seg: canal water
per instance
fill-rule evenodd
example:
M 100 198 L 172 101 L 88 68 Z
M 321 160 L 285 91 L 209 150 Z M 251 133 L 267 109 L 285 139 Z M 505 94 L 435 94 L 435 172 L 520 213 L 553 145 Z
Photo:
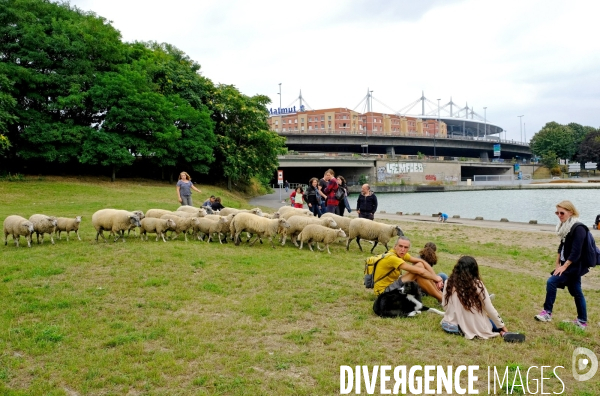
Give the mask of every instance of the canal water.
M 497 190 L 415 193 L 376 193 L 379 205 L 378 211 L 382 210 L 391 213 L 401 212 L 406 213 L 418 213 L 429 216 L 440 211 L 448 214 L 451 219 L 453 215 L 459 215 L 463 218 L 474 218 L 480 216 L 487 220 L 499 220 L 506 217 L 509 221 L 524 222 L 535 220 L 544 224 L 556 224 L 558 220 L 554 213 L 556 204 L 563 200 L 571 200 L 580 213 L 581 221 L 590 227 L 593 223 L 597 214 L 600 214 L 600 189 L 546 189 L 542 190 Z M 353 194 L 349 197 L 352 208 L 356 207 L 357 194 Z

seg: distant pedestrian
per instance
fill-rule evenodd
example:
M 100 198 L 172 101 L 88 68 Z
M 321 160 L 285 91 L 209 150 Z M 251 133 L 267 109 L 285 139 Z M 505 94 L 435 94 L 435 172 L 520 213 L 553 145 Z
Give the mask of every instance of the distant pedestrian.
M 438 215 L 438 221 L 445 223 L 448 219 L 448 215 L 445 213 L 439 212 Z
M 335 214 L 339 215 L 339 208 L 338 210 L 339 200 L 335 197 L 339 187 L 339 186 L 333 170 L 329 169 L 326 173 L 329 175 L 327 187 L 323 191 L 327 197 L 326 208 L 326 212 Z
M 284 186 L 286 193 L 288 192 L 289 186 L 289 182 L 286 180 L 285 179 Z
M 292 205 L 296 208 L 303 208 L 304 202 L 304 194 L 303 190 L 301 186 L 298 186 L 295 191 L 292 192 L 290 196 L 290 201 L 291 199 Z
M 305 194 L 307 198 L 306 200 L 309 208 L 315 217 L 316 216 L 321 217 L 322 212 L 321 211 L 321 197 L 319 192 L 318 183 L 318 178 L 314 177 L 310 179 L 308 187 Z
M 192 194 L 191 190 L 194 190 L 201 194 L 201 190 L 195 187 L 191 181 L 190 175 L 186 172 L 181 172 L 176 186 L 178 200 L 181 205 L 186 205 L 193 206 L 191 195 Z
M 378 204 L 377 198 L 370 188 L 369 184 L 363 184 L 361 188 L 361 193 L 358 198 L 357 203 L 357 212 L 360 218 L 364 218 L 372 220 L 374 219 L 374 215 L 377 210 Z
M 571 296 L 573 296 L 577 311 L 577 318 L 569 322 L 582 329 L 587 329 L 587 312 L 586 301 L 581 288 L 581 278 L 590 270 L 584 261 L 587 235 L 589 231 L 579 220 L 579 213 L 572 203 L 566 200 L 557 204 L 555 213 L 560 221 L 555 228 L 560 241 L 555 262 L 555 267 L 547 281 L 546 294 L 543 310 L 534 318 L 539 321 L 548 322 L 552 320 L 552 314 L 558 288 L 567 288 Z

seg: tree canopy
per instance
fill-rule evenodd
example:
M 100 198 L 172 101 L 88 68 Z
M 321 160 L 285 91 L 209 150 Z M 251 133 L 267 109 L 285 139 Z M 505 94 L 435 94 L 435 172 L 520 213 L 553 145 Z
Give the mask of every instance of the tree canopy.
M 588 161 L 595 157 L 593 153 L 595 149 L 588 147 L 594 141 L 590 137 L 596 136 L 598 130 L 590 126 L 585 126 L 575 123 L 564 125 L 554 122 L 549 122 L 538 132 L 532 138 L 530 144 L 533 154 L 542 158 L 546 158 L 549 163 L 558 159 L 564 159 L 580 161 Z
M 0 0 L 0 153 L 4 148 L 6 156 L 24 161 L 40 161 L 50 163 L 79 163 L 94 167 L 106 167 L 114 178 L 117 171 L 142 160 L 159 173 L 173 173 L 178 168 L 206 174 L 218 175 L 230 181 L 245 181 L 254 176 L 267 183 L 277 167 L 277 155 L 285 150 L 284 139 L 268 129 L 266 105 L 271 101 L 262 94 L 250 97 L 243 94 L 232 85 L 216 85 L 200 73 L 200 65 L 176 47 L 166 43 L 145 42 L 123 43 L 119 32 L 105 19 L 92 12 L 85 12 L 66 3 L 57 4 L 46 0 Z

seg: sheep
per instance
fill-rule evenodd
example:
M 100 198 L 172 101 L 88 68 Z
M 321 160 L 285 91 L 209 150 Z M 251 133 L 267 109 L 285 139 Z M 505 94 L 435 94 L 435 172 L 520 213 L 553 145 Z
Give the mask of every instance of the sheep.
M 124 234 L 124 230 L 129 230 L 132 225 L 139 227 L 140 223 L 138 216 L 129 211 L 113 209 L 102 209 L 95 212 L 92 216 L 92 224 L 97 231 L 96 240 L 97 242 L 100 235 L 106 243 L 106 240 L 103 233 L 104 230 L 110 231 L 111 235 L 115 236 L 114 243 L 121 237 L 125 243 Z
M 203 218 L 218 220 L 222 218 L 226 220 L 223 222 L 219 222 L 219 230 L 217 230 L 220 244 L 227 243 L 227 233 L 229 233 L 230 225 L 232 221 L 236 214 L 232 213 L 226 216 L 214 215 L 208 215 Z M 222 234 L 225 238 L 220 238 Z
M 170 219 L 174 221 L 176 226 L 172 233 L 171 240 L 178 238 L 179 234 L 183 232 L 185 241 L 188 242 L 187 236 L 187 232 L 194 229 L 198 222 L 199 218 L 197 217 L 182 217 L 175 215 L 171 214 L 168 214 L 161 216 L 161 219 Z
M 140 221 L 145 218 L 144 212 L 139 210 L 132 211 L 132 213 L 138 216 L 138 218 Z M 133 225 L 131 225 L 129 230 L 128 231 L 128 237 L 129 235 L 131 230 L 133 229 L 134 233 L 134 236 L 137 236 L 137 232 L 136 231 L 137 227 Z
M 159 218 L 164 215 L 167 214 L 173 214 L 173 212 L 168 210 L 160 209 L 150 209 L 146 212 L 145 217 L 148 218 Z
M 317 242 L 317 248 L 321 251 L 325 250 L 319 247 L 318 242 L 323 242 L 329 254 L 331 254 L 329 248 L 329 244 L 335 242 L 339 238 L 345 238 L 346 234 L 341 228 L 333 229 L 316 224 L 308 224 L 297 237 L 301 240 L 299 249 L 302 249 L 304 241 L 305 243 L 306 241 L 311 251 L 313 251 L 311 243 L 313 242 Z
M 347 235 L 349 235 L 350 231 L 349 232 L 350 224 L 352 218 L 340 216 L 332 213 L 325 213 L 320 217 L 330 217 L 334 219 L 338 225 L 338 227 L 342 228 Z
M 180 217 L 203 217 L 207 215 L 207 212 L 205 208 L 201 208 L 199 209 L 198 209 L 194 212 L 177 211 L 169 213 Z
M 318 224 L 327 227 L 332 228 L 336 228 L 337 224 L 334 219 L 330 217 L 322 218 L 317 218 L 313 216 L 309 217 L 297 216 L 293 216 L 287 220 L 291 227 L 283 234 L 282 241 L 282 247 L 285 243 L 288 234 L 290 236 L 292 241 L 297 248 L 298 246 L 297 240 L 297 236 L 303 229 L 303 228 L 310 224 Z
M 280 213 L 280 218 L 286 219 L 287 220 L 291 218 L 292 217 L 314 217 L 314 214 L 309 211 L 287 211 L 281 214 Z
M 207 242 L 211 241 L 213 233 L 219 233 L 219 239 L 221 242 L 220 234 L 222 225 L 227 221 L 226 217 L 221 217 L 217 220 L 203 218 L 199 218 L 197 224 L 194 228 L 194 234 L 200 239 L 199 233 L 204 234 L 208 236 Z
M 253 244 L 262 237 L 268 237 L 273 248 L 275 248 L 272 239 L 277 233 L 280 228 L 286 229 L 289 228 L 289 223 L 284 219 L 269 219 L 251 214 L 252 213 L 238 213 L 233 219 L 230 225 L 230 231 L 236 245 L 239 245 L 241 232 L 244 231 L 258 235 L 251 245 Z
M 259 208 L 255 208 L 248 210 L 239 209 L 231 208 L 224 208 L 220 211 L 219 215 L 226 216 L 232 213 L 252 213 L 259 216 L 262 216 L 262 210 Z
M 272 219 L 280 218 L 280 214 L 279 212 L 275 212 L 273 213 L 263 213 L 262 216 L 263 217 L 267 218 Z
M 3 224 L 5 245 L 6 247 L 9 234 L 13 236 L 13 240 L 16 246 L 19 247 L 19 242 L 20 236 L 25 236 L 29 247 L 31 247 L 32 237 L 34 230 L 34 226 L 32 222 L 20 216 L 16 215 L 10 215 L 5 219 Z
M 350 226 L 350 230 L 346 246 L 346 250 L 349 250 L 349 246 L 352 240 L 356 238 L 357 243 L 361 251 L 360 239 L 370 240 L 375 242 L 371 250 L 371 254 L 378 243 L 384 244 L 386 251 L 389 250 L 387 243 L 394 236 L 403 236 L 404 234 L 399 226 L 380 223 L 367 219 L 359 218 L 351 219 Z
M 54 246 L 55 243 L 53 237 L 54 232 L 57 225 L 57 221 L 55 217 L 53 217 L 41 214 L 35 214 L 29 217 L 29 221 L 33 222 L 34 228 L 34 232 L 36 233 L 37 243 L 40 244 L 40 240 L 39 236 L 42 235 L 41 243 L 43 244 L 44 236 L 45 232 L 46 233 L 50 234 L 51 242 Z
M 193 206 L 185 205 L 181 205 L 183 206 L 178 207 L 176 211 L 183 212 L 194 213 L 198 213 L 199 209 L 203 209 L 205 210 L 207 214 L 215 214 L 215 211 L 209 206 L 203 206 L 202 208 L 198 208 Z
M 57 217 L 57 225 L 55 231 L 58 235 L 58 239 L 61 239 L 61 232 L 67 232 L 67 241 L 69 241 L 70 232 L 73 231 L 75 232 L 79 240 L 81 240 L 78 230 L 81 222 L 82 216 L 76 216 L 75 218 L 71 218 Z
M 144 235 L 147 242 L 148 238 L 147 233 L 156 233 L 156 242 L 160 236 L 165 243 L 165 232 L 169 230 L 175 230 L 176 226 L 174 220 L 168 219 L 144 218 L 140 223 L 140 237 L 143 241 Z
M 276 211 L 279 212 L 283 218 L 283 214 L 290 212 L 305 213 L 309 213 L 312 215 L 314 214 L 308 209 L 296 208 L 292 206 L 282 206 Z

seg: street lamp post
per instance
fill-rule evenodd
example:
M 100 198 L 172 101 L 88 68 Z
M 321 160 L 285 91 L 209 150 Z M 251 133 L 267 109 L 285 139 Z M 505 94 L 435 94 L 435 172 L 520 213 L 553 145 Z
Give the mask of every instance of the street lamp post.
M 436 140 L 437 130 L 439 129 L 440 125 L 440 100 L 442 99 L 437 99 L 438 103 L 438 121 L 436 129 L 434 131 L 434 157 L 436 157 Z
M 523 132 L 522 117 L 525 115 L 521 115 L 517 117 L 521 118 L 520 119 L 520 137 L 522 143 L 523 141 Z
M 487 126 L 487 122 L 486 113 L 487 107 L 484 107 L 484 139 L 486 139 Z
M 372 131 L 374 128 L 374 118 L 372 104 L 372 96 L 373 90 L 369 91 L 369 99 L 370 103 L 369 105 L 369 109 L 371 113 L 371 117 Z M 368 129 L 367 127 L 366 136 L 366 146 L 367 144 L 366 150 L 367 155 L 368 153 Z
M 282 103 L 281 89 L 282 83 L 279 83 L 279 94 L 278 92 L 280 99 L 280 104 L 279 109 L 281 109 Z

